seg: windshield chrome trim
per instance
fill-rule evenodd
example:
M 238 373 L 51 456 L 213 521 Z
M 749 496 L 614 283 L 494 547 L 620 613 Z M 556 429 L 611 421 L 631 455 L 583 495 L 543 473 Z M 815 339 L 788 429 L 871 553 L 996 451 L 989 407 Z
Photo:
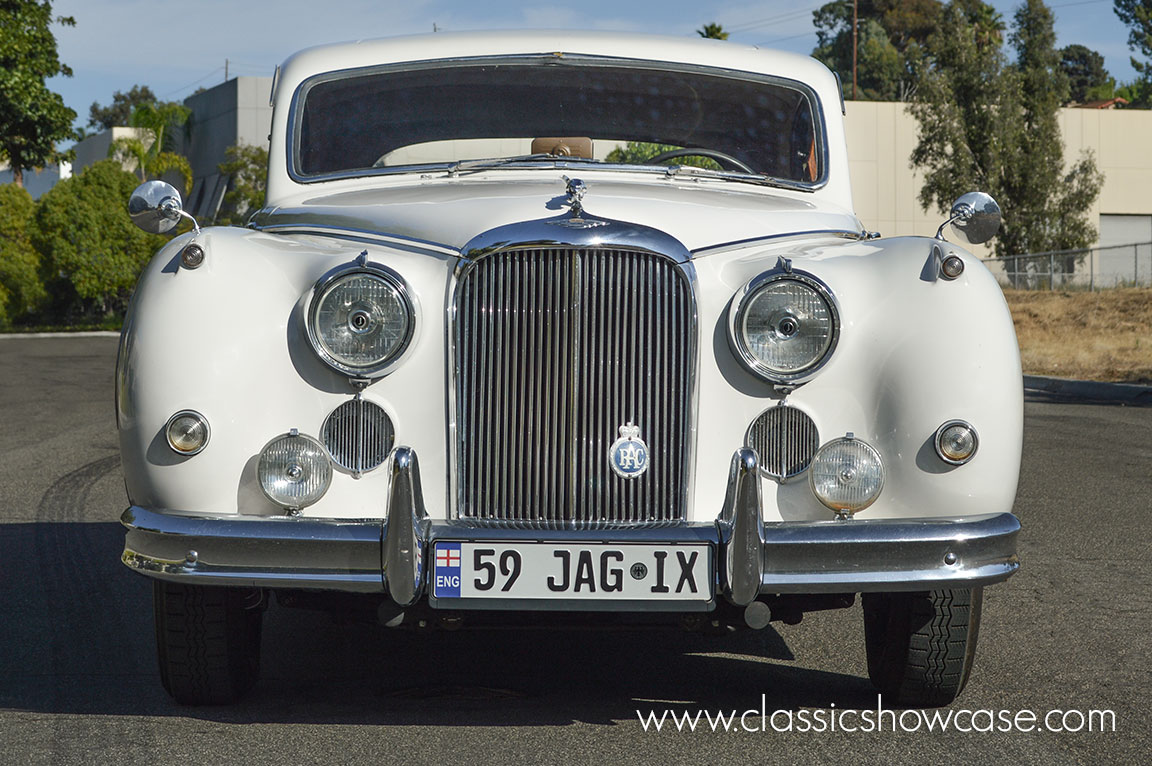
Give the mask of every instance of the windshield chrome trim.
M 306 184 L 360 177 L 419 172 L 445 172 L 455 163 L 450 162 L 338 171 L 333 173 L 310 175 L 298 171 L 300 127 L 304 99 L 310 89 L 319 84 L 353 76 L 364 76 L 388 72 L 401 72 L 422 69 L 449 68 L 477 64 L 525 65 L 533 62 L 564 66 L 605 67 L 611 66 L 702 74 L 746 81 L 779 85 L 799 92 L 807 98 L 812 106 L 820 163 L 820 174 L 816 181 L 809 183 L 734 173 L 728 180 L 776 186 L 810 192 L 822 189 L 829 182 L 829 147 L 823 103 L 815 90 L 805 83 L 782 76 L 688 63 L 574 53 L 555 52 L 507 55 L 479 56 L 422 60 L 335 70 L 314 75 L 301 82 L 292 95 L 286 129 L 285 156 L 287 174 L 295 183 Z M 670 166 L 604 165 L 612 169 L 645 170 L 666 174 Z M 587 168 L 589 163 L 574 163 Z M 556 164 L 556 168 L 568 166 Z

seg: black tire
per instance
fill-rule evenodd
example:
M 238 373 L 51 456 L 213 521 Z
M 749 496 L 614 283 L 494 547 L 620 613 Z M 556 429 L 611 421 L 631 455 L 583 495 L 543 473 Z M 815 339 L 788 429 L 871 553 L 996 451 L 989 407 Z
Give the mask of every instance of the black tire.
M 154 584 L 155 625 L 160 674 L 163 687 L 177 702 L 187 705 L 219 705 L 235 701 L 250 689 L 258 677 L 262 619 L 266 602 L 260 590 L 185 585 L 157 580 Z
M 950 704 L 963 689 L 971 672 L 976 647 L 981 614 L 983 588 L 944 590 L 921 593 L 869 593 L 862 596 L 869 677 L 875 687 L 889 700 L 897 704 L 913 707 L 934 707 Z

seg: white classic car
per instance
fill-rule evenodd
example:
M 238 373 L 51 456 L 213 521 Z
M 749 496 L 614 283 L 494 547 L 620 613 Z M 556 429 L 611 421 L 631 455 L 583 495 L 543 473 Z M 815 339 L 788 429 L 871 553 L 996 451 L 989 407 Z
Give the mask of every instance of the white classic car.
M 760 628 L 862 600 L 869 675 L 880 691 L 904 705 L 946 705 L 966 683 L 974 654 L 983 588 L 1017 570 L 1015 498 L 1023 436 L 1021 371 L 1013 326 L 998 285 L 979 260 L 942 236 L 880 239 L 853 214 L 839 81 L 815 60 L 712 41 L 603 34 L 513 33 L 412 37 L 314 48 L 289 58 L 275 80 L 266 206 L 243 228 L 195 228 L 163 248 L 141 276 L 123 332 L 117 371 L 117 418 L 128 496 L 124 564 L 154 580 L 158 649 L 163 686 L 180 702 L 203 705 L 234 700 L 257 680 L 262 612 L 270 600 L 352 611 L 394 627 L 467 626 L 470 621 L 659 620 L 699 629 Z M 165 231 L 187 216 L 173 187 L 150 181 L 135 193 L 128 210 L 149 231 Z M 971 244 L 985 241 L 999 228 L 999 210 L 986 194 L 962 196 L 946 223 Z

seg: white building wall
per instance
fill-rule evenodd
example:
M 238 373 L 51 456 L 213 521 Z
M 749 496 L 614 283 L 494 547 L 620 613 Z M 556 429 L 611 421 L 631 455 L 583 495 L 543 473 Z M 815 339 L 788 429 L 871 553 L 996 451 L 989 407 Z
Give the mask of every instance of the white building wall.
M 924 176 L 911 168 L 910 157 L 917 140 L 917 124 L 904 103 L 849 101 L 845 118 L 856 213 L 868 228 L 886 235 L 933 235 L 944 216 L 933 208 L 925 212 L 917 200 Z M 1130 216 L 1151 220 L 1152 208 L 1152 110 L 1101 110 L 1062 108 L 1058 117 L 1065 146 L 1065 167 L 1078 160 L 1085 150 L 1092 152 L 1105 179 L 1100 196 L 1088 213 L 1102 234 L 1100 244 L 1118 244 L 1117 239 L 1137 229 Z M 972 248 L 981 257 L 991 256 L 991 247 Z M 1124 222 L 1111 216 L 1125 216 Z

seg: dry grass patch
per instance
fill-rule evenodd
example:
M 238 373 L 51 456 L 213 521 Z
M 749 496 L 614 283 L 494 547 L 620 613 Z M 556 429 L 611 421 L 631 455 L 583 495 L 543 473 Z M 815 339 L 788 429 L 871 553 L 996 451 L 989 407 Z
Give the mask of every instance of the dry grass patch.
M 1014 320 L 1025 373 L 1069 378 L 1140 383 L 1152 383 L 1152 288 L 1119 288 L 1095 292 L 1060 292 L 1004 290 Z

